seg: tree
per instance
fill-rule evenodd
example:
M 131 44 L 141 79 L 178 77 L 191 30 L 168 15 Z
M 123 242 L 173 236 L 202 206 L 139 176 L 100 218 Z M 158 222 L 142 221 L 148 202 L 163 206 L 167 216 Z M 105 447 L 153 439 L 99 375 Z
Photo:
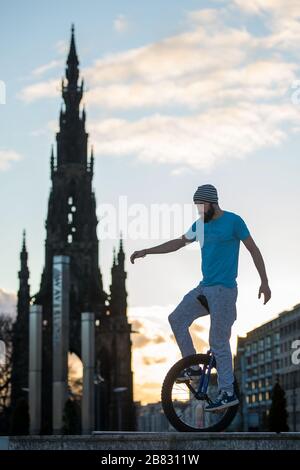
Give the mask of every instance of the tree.
M 287 414 L 285 393 L 277 380 L 272 390 L 272 401 L 269 416 L 269 431 L 276 432 L 285 432 L 289 430 L 287 422 L 288 412 Z
M 11 424 L 10 435 L 25 435 L 29 434 L 29 408 L 27 400 L 21 397 L 17 402 L 15 407 L 12 412 L 11 419 Z
M 11 379 L 12 357 L 12 331 L 13 321 L 11 316 L 3 314 L 0 314 L 0 340 L 3 342 L 5 350 L 0 352 L 4 353 L 4 360 L 0 364 L 0 434 L 8 434 L 10 407 L 10 389 Z
M 63 415 L 63 434 L 72 434 L 70 435 L 80 434 L 80 406 L 77 400 L 69 398 L 66 402 L 65 405 Z
M 5 353 L 4 362 L 0 362 L 0 414 L 3 410 L 3 409 L 9 405 L 10 381 L 11 376 L 12 356 L 12 328 L 13 322 L 11 317 L 7 315 L 0 314 L 0 340 L 4 342 L 5 348 Z

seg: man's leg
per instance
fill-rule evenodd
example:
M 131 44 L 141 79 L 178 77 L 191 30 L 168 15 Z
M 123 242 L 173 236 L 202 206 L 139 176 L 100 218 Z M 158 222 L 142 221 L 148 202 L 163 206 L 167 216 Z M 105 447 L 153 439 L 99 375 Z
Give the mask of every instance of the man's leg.
M 210 327 L 209 338 L 210 347 L 214 355 L 215 355 L 218 375 L 218 386 L 219 390 L 224 390 L 230 394 L 234 392 L 233 385 L 234 379 L 233 372 L 232 357 L 230 345 L 231 328 L 236 318 L 236 310 L 237 288 L 228 288 L 221 285 L 207 287 L 204 288 L 204 293 L 207 297 L 210 310 L 211 323 Z
M 189 326 L 193 323 L 194 320 L 201 316 L 207 315 L 208 313 L 207 309 L 203 306 L 197 298 L 198 294 L 203 294 L 202 287 L 199 285 L 194 288 L 185 295 L 182 300 L 175 309 L 168 317 L 169 322 L 182 355 L 182 358 L 196 353 L 189 330 Z

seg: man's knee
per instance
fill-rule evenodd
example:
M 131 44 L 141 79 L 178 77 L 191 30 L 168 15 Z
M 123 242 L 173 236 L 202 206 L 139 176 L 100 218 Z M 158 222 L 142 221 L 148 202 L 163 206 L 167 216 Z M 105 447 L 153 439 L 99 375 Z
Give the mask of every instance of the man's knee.
M 169 314 L 168 319 L 168 320 L 171 325 L 175 325 L 173 324 L 177 323 L 178 317 L 178 313 L 175 308 L 175 310 Z
M 177 307 L 174 311 L 169 314 L 168 319 L 169 322 L 172 327 L 177 326 L 184 327 L 186 326 L 188 322 L 183 310 L 181 308 Z

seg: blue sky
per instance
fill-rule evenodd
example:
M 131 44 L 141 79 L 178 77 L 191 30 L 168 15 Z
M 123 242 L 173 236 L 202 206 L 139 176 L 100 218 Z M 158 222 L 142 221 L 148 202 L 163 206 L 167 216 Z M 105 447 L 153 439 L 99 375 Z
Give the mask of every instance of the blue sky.
M 153 204 L 189 204 L 198 185 L 209 182 L 218 187 L 221 208 L 235 212 L 244 218 L 265 259 L 272 292 L 272 300 L 265 306 L 257 298 L 259 278 L 248 252 L 241 246 L 239 276 L 238 319 L 234 326 L 233 339 L 299 302 L 300 219 L 299 156 L 300 106 L 297 93 L 299 74 L 300 7 L 291 1 L 276 0 L 188 1 L 111 1 L 2 2 L 0 24 L 0 79 L 6 84 L 6 104 L 0 104 L 0 213 L 1 221 L 0 306 L 3 311 L 10 311 L 18 286 L 19 255 L 23 227 L 27 229 L 27 242 L 32 293 L 37 291 L 44 262 L 45 221 L 50 182 L 50 150 L 55 141 L 61 99 L 59 91 L 60 80 L 64 73 L 71 23 L 75 24 L 76 45 L 86 89 L 85 100 L 89 145 L 94 144 L 96 159 L 94 185 L 99 214 L 103 203 L 111 204 L 118 209 L 119 196 L 126 196 L 129 204 L 141 204 L 148 209 Z M 156 364 L 150 365 L 140 381 L 145 383 L 155 367 L 168 369 L 170 355 L 179 354 L 174 344 L 167 346 L 154 341 L 161 334 L 170 334 L 167 316 L 184 294 L 201 280 L 199 247 L 195 245 L 171 254 L 145 257 L 131 266 L 128 259 L 132 251 L 161 243 L 169 237 L 136 239 L 125 237 L 124 244 L 127 258 L 129 317 L 144 324 L 144 354 L 160 357 Z M 109 286 L 113 247 L 118 245 L 118 239 L 100 241 L 100 263 L 106 290 Z M 135 358 L 141 369 L 145 364 L 141 354 Z M 197 334 L 205 340 L 208 331 L 199 329 Z M 169 238 L 182 235 L 178 227 Z

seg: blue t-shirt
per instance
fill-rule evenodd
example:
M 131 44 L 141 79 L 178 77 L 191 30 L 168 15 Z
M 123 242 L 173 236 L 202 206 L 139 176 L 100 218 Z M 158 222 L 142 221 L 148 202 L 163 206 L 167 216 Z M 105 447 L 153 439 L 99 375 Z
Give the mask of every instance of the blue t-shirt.
M 185 234 L 186 239 L 200 242 L 202 258 L 201 266 L 203 278 L 199 285 L 206 286 L 221 284 L 227 287 L 233 287 L 237 286 L 236 278 L 238 273 L 238 263 L 240 240 L 245 240 L 250 234 L 246 224 L 240 216 L 230 211 L 224 211 L 221 216 L 206 223 L 200 218 L 196 220 Z

